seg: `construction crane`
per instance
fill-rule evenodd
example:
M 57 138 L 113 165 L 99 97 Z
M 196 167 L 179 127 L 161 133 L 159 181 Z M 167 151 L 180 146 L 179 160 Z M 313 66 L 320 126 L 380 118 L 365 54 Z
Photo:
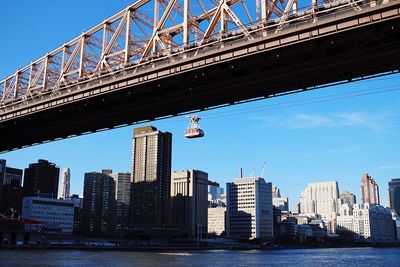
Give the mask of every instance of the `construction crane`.
M 260 175 L 260 177 L 264 178 L 265 170 L 265 168 L 267 163 L 268 162 L 264 161 Z
M 265 168 L 267 163 L 268 162 L 264 161 L 263 164 L 260 175 L 260 177 L 265 178 L 263 177 L 265 172 Z M 250 175 L 249 177 L 253 177 L 254 175 L 255 169 L 254 165 L 251 170 Z
M 186 130 L 184 135 L 185 137 L 190 139 L 193 138 L 199 138 L 204 137 L 204 131 L 200 129 L 199 121 L 202 118 L 196 115 L 186 117 L 189 119 L 189 124 L 187 130 Z
M 255 166 L 253 166 L 250 173 L 249 177 L 253 177 L 254 175 L 255 170 Z

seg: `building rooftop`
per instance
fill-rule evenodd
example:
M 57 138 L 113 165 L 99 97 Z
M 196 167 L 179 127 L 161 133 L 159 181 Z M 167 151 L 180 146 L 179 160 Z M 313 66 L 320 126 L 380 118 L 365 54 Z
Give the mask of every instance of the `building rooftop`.
M 135 128 L 134 131 L 134 136 L 138 135 L 143 134 L 149 133 L 157 131 L 157 128 L 153 126 L 143 126 L 145 127 Z
M 264 180 L 262 177 L 245 177 L 241 178 L 237 178 L 233 180 L 233 183 L 237 184 L 242 183 L 246 183 L 253 182 L 257 181 L 261 179 Z

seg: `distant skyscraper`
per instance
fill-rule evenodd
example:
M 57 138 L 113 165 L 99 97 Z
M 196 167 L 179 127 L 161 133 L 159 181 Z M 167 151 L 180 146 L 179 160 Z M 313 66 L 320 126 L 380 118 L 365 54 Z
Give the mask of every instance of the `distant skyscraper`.
M 340 198 L 342 202 L 341 204 L 349 204 L 347 205 L 351 206 L 355 204 L 356 204 L 356 196 L 350 192 L 349 191 L 345 191 L 341 193 L 340 194 Z
M 61 198 L 64 199 L 69 198 L 70 194 L 70 180 L 71 176 L 70 169 L 68 168 L 64 168 L 63 172 L 62 189 Z
M 33 163 L 28 166 L 30 167 L 25 169 L 24 176 L 23 195 L 24 197 L 33 196 L 37 196 L 51 198 L 57 198 L 58 194 L 59 176 L 60 169 L 53 163 L 46 160 L 40 159 L 37 163 Z
M 147 126 L 134 129 L 132 152 L 132 179 L 130 213 L 130 217 L 131 227 L 138 228 L 160 228 L 165 227 L 169 220 L 168 215 L 168 207 L 170 199 L 171 163 L 172 141 L 172 134 L 168 132 L 162 132 L 151 126 Z
M 93 236 L 111 233 L 114 231 L 115 215 L 115 182 L 113 178 L 104 173 L 92 172 L 89 173 L 85 173 L 84 182 L 84 192 L 82 218 L 82 233 Z
M 115 189 L 116 203 L 116 230 L 123 230 L 127 229 L 128 225 L 129 213 L 130 198 L 131 184 L 131 172 L 125 172 L 123 173 L 114 173 L 109 175 L 114 179 L 116 185 Z
M 399 216 L 400 214 L 400 178 L 395 178 L 397 179 L 393 179 L 388 183 L 389 187 L 389 200 L 390 208 L 394 210 Z
M 185 170 L 183 171 L 173 172 L 171 179 L 171 218 L 173 227 L 179 227 L 181 231 L 190 238 L 195 238 L 199 232 L 203 235 L 207 234 L 207 228 L 208 222 L 207 217 L 208 201 L 207 197 L 208 193 L 207 191 L 208 183 L 208 174 L 205 172 L 197 170 Z
M 366 173 L 362 176 L 361 183 L 361 197 L 362 203 L 376 204 L 380 205 L 379 188 L 377 184 L 373 178 Z
M 275 198 L 281 198 L 280 191 L 280 190 L 277 186 L 273 186 L 272 189 L 272 197 Z
M 220 198 L 223 193 L 224 195 L 224 191 L 223 188 L 221 188 L 219 183 L 210 181 L 208 187 L 208 194 L 210 194 L 212 200 L 216 200 Z
M 336 221 L 338 206 L 338 202 L 340 202 L 339 196 L 339 192 L 338 183 L 334 181 L 330 181 L 328 182 L 324 182 L 310 183 L 302 193 L 300 200 L 300 206 L 301 214 L 320 217 L 324 222 L 327 226 L 328 232 L 332 233 L 336 233 Z
M 264 179 L 260 177 L 250 177 L 248 178 L 242 178 L 234 179 L 232 183 L 227 183 L 227 208 L 226 229 L 228 238 L 243 239 L 252 239 L 256 238 L 265 239 L 273 239 L 273 217 L 272 194 L 272 183 L 266 183 Z
M 302 193 L 300 201 L 300 209 L 302 214 L 313 214 L 320 215 L 324 219 L 333 219 L 336 217 L 337 207 L 337 201 L 339 197 L 339 190 L 337 182 L 331 181 L 333 182 L 324 182 L 310 183 Z
M 289 211 L 289 201 L 287 197 L 281 197 L 280 190 L 277 186 L 272 186 L 272 198 L 273 206 L 278 209 L 282 211 Z

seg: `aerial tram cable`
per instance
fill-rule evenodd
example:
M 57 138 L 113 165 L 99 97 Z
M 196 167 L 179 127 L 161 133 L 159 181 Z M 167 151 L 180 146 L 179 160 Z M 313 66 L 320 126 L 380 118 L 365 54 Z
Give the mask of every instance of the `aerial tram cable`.
M 249 113 L 266 111 L 271 110 L 301 106 L 320 103 L 354 98 L 363 96 L 379 94 L 391 92 L 400 91 L 399 85 L 395 84 L 396 85 L 383 86 L 375 88 L 368 89 L 360 92 L 348 92 L 335 94 L 327 96 L 323 96 L 297 101 L 290 101 L 276 104 L 265 107 L 252 108 L 239 111 L 229 111 L 223 112 L 205 117 L 205 119 L 209 119 L 223 117 L 238 115 Z
M 294 101 L 272 105 L 267 107 L 253 108 L 240 111 L 228 111 L 217 114 L 211 115 L 206 117 L 206 119 L 210 119 L 224 117 L 229 116 L 240 115 L 248 113 L 259 112 L 270 110 L 286 108 L 313 104 L 326 102 L 346 99 L 369 95 L 379 94 L 397 91 L 400 91 L 400 89 L 397 84 L 395 85 L 391 85 L 368 89 L 363 92 L 348 92 L 335 94 L 327 96 L 316 97 L 311 99 L 298 101 Z M 197 138 L 204 137 L 204 131 L 200 127 L 199 122 L 202 118 L 196 115 L 188 116 L 187 117 L 189 120 L 189 125 L 184 135 L 187 138 Z

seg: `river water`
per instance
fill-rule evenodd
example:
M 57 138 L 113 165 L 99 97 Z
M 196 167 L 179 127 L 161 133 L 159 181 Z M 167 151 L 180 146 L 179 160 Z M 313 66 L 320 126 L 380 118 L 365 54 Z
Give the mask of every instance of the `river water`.
M 371 267 L 380 266 L 389 266 L 391 267 L 400 266 L 400 248 L 337 248 L 333 249 L 299 249 L 285 250 L 263 251 L 256 250 L 250 251 L 235 251 L 221 250 L 199 251 L 184 251 L 176 253 L 110 251 L 55 250 L 0 250 L 0 266 L 20 266 L 27 267 L 39 266 L 43 267 L 50 266 L 150 266 L 188 266 L 192 267 L 215 266 L 293 266 L 367 266 Z

